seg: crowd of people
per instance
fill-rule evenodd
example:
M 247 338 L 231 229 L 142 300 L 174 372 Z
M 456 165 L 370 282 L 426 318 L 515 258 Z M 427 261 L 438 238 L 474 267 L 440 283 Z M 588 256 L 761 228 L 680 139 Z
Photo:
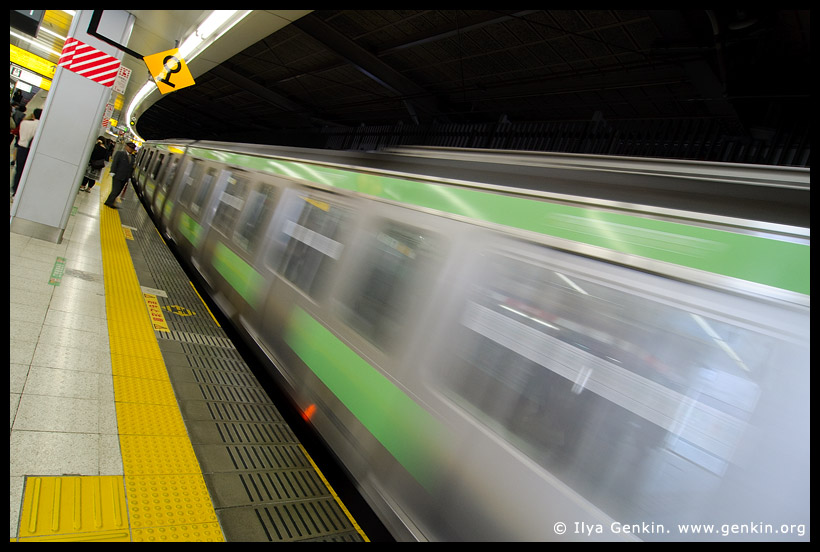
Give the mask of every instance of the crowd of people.
M 17 100 L 10 102 L 10 164 L 14 173 L 10 187 L 10 199 L 13 200 L 19 185 L 21 176 L 28 160 L 29 148 L 39 126 L 42 109 L 34 109 L 29 113 L 25 104 Z M 94 185 L 101 180 L 103 170 L 114 152 L 115 142 L 103 136 L 99 136 L 95 142 L 79 191 L 90 192 Z M 125 187 L 117 194 L 121 197 L 125 192 Z

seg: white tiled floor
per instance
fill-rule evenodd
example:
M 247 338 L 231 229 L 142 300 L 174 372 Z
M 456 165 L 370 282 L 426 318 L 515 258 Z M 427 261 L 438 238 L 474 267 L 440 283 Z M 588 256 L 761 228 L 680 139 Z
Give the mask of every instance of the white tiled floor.
M 106 316 L 100 237 L 100 185 L 88 193 L 78 193 L 74 211 L 69 220 L 62 243 L 56 244 L 10 232 L 10 537 L 16 536 L 25 475 L 123 475 L 123 469 L 118 440 Z M 58 287 L 48 283 L 58 256 L 66 259 L 65 272 Z

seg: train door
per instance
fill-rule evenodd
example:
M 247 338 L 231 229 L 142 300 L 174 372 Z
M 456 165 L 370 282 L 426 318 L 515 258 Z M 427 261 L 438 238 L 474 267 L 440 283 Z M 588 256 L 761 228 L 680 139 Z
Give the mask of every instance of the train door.
M 182 256 L 196 267 L 197 263 L 196 258 L 205 236 L 207 225 L 212 217 L 212 204 L 230 173 L 219 164 L 199 159 L 193 159 L 187 174 L 181 182 L 181 188 L 179 192 L 179 200 L 174 210 L 168 230 L 176 244 Z
M 180 157 L 174 178 L 170 183 L 166 199 L 159 214 L 159 226 L 165 238 L 174 240 L 169 228 L 180 198 L 181 193 L 187 182 L 195 165 L 194 161 L 188 156 L 183 156 Z
M 308 188 L 290 186 L 285 192 L 279 204 L 260 265 L 266 278 L 273 282 L 262 312 L 262 333 L 253 337 L 275 357 L 289 354 L 289 349 L 281 340 L 281 329 L 296 304 L 321 317 L 330 287 L 351 242 L 357 222 L 363 213 L 356 211 L 356 203 L 348 197 Z M 283 366 L 282 375 L 291 383 L 295 381 L 293 374 L 287 372 Z
M 268 283 L 256 267 L 256 257 L 280 192 L 267 175 L 232 168 L 216 201 L 215 211 L 198 260 L 201 272 L 215 293 L 214 298 L 224 312 L 231 318 L 240 313 L 248 324 L 257 317 L 255 313 L 261 308 L 267 291 Z
M 161 219 L 163 207 L 176 174 L 182 155 L 178 153 L 171 153 L 168 157 L 167 161 L 159 172 L 157 180 L 157 186 L 152 203 L 152 211 L 154 214 L 155 220 L 160 221 Z
M 148 168 L 144 185 L 144 198 L 147 208 L 151 209 L 153 204 L 153 200 L 157 186 L 157 178 L 168 156 L 168 151 L 157 150 L 155 155 Z

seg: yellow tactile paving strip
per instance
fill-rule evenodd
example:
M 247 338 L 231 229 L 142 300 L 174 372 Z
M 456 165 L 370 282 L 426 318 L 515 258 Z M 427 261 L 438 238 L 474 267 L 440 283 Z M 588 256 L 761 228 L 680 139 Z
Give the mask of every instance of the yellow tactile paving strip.
M 118 212 L 101 206 L 101 239 L 106 297 L 106 304 L 118 424 L 132 539 L 136 541 L 205 541 L 224 540 L 198 463 L 181 416 L 125 240 Z
M 101 205 L 100 226 L 108 325 L 120 447 L 123 461 L 124 476 L 29 478 L 21 518 L 20 540 L 79 541 L 152 541 L 156 542 L 225 541 L 177 403 L 124 236 L 118 212 Z M 99 197 L 107 197 L 110 181 L 103 184 Z

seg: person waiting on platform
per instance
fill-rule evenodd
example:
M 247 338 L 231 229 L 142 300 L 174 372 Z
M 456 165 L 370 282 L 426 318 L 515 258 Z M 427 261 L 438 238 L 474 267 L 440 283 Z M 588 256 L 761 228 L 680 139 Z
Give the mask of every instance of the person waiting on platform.
M 36 108 L 33 112 L 32 116 L 21 121 L 19 127 L 19 133 L 16 154 L 16 171 L 11 192 L 12 197 L 16 194 L 24 168 L 25 168 L 30 146 L 39 125 L 42 109 Z
M 96 181 L 100 180 L 102 171 L 105 165 L 105 160 L 108 155 L 108 152 L 105 146 L 103 137 L 99 136 L 96 142 L 89 161 L 80 190 L 86 192 L 90 192 L 91 188 L 95 185 Z
M 115 200 L 131 177 L 133 172 L 134 164 L 134 154 L 136 151 L 136 145 L 129 141 L 125 146 L 125 150 L 117 152 L 114 156 L 110 169 L 112 175 L 112 188 L 110 193 L 104 204 L 109 207 L 116 209 Z

